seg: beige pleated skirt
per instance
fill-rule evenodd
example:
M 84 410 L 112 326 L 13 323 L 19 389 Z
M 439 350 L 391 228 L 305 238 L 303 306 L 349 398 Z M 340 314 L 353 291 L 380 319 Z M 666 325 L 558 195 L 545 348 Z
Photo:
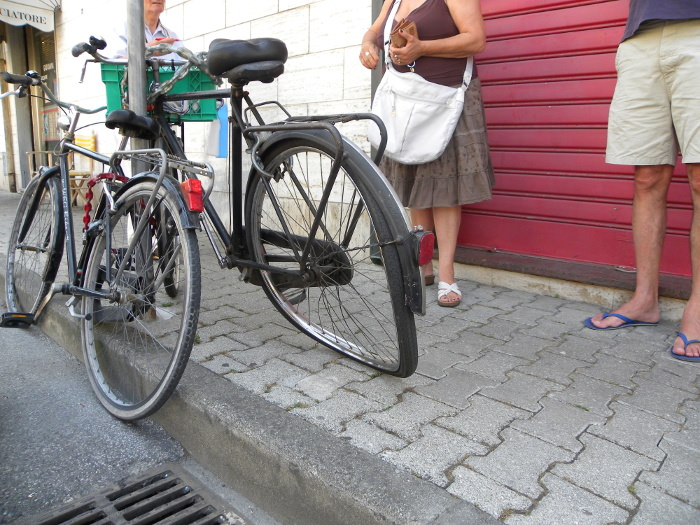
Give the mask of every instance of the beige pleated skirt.
M 439 158 L 428 163 L 416 165 L 405 165 L 385 157 L 380 163 L 380 167 L 395 189 L 403 205 L 408 208 L 421 209 L 440 207 L 450 207 L 480 202 L 492 198 L 492 189 L 495 183 L 493 169 L 490 158 L 480 81 L 478 77 L 472 79 L 465 98 L 464 110 L 453 135 L 444 152 Z

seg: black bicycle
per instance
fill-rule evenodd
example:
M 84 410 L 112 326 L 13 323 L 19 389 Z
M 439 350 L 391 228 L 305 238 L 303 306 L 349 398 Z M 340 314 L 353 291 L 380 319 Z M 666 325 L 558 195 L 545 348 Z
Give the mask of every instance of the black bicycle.
M 244 88 L 252 81 L 270 82 L 283 73 L 287 47 L 276 38 L 245 41 L 218 40 L 211 44 L 208 54 L 195 54 L 161 44 L 150 52 L 179 52 L 186 60 L 168 81 L 159 83 L 160 66 L 151 59 L 155 89 L 149 94 L 150 116 L 138 115 L 127 109 L 116 109 L 108 115 L 107 125 L 150 141 L 155 148 L 138 152 L 139 160 L 147 164 L 146 176 L 179 193 L 175 206 L 167 207 L 149 222 L 144 249 L 121 253 L 123 241 L 114 228 L 90 241 L 89 253 L 108 245 L 116 266 L 135 278 L 134 287 L 147 290 L 136 299 L 118 298 L 130 307 L 120 315 L 97 315 L 105 306 L 105 301 L 83 296 L 80 313 L 84 340 L 96 332 L 110 332 L 115 324 L 123 327 L 129 346 L 95 346 L 94 358 L 87 361 L 94 389 L 107 410 L 126 420 L 145 416 L 160 406 L 170 392 L 147 410 L 139 408 L 140 396 L 124 399 L 111 386 L 134 368 L 141 374 L 145 353 L 127 350 L 148 345 L 129 329 L 134 320 L 157 314 L 167 301 L 179 301 L 184 292 L 191 306 L 199 301 L 199 289 L 192 278 L 184 291 L 181 272 L 200 267 L 193 240 L 195 228 L 205 232 L 221 268 L 237 268 L 246 282 L 261 286 L 277 309 L 300 330 L 330 348 L 381 371 L 405 378 L 417 367 L 417 348 L 414 313 L 424 313 L 425 301 L 420 266 L 432 256 L 432 234 L 410 229 L 407 216 L 386 179 L 362 150 L 337 131 L 336 123 L 374 117 L 368 114 L 292 117 L 277 101 L 254 104 Z M 213 187 L 213 172 L 187 159 L 172 121 L 179 119 L 166 109 L 179 102 L 212 100 L 230 99 L 230 194 L 229 225 L 225 225 L 208 197 Z M 227 79 L 231 89 L 168 92 L 194 65 L 217 81 Z M 88 254 L 79 282 L 83 289 L 102 289 L 107 265 L 89 263 L 97 258 Z M 133 209 L 150 195 L 128 183 L 118 194 L 117 209 Z M 192 200 L 191 188 L 197 180 L 203 185 L 202 212 L 188 212 L 182 225 L 182 212 Z M 273 105 L 288 116 L 281 122 L 264 123 L 261 107 Z M 96 62 L 118 64 L 101 56 L 94 40 L 76 47 L 76 55 L 87 50 Z M 252 162 L 244 194 L 243 183 L 244 139 Z M 119 214 L 124 235 L 129 236 L 130 213 Z M 187 325 L 196 328 L 197 316 L 187 310 Z M 109 197 L 100 201 L 97 215 L 109 206 Z M 141 275 L 141 266 L 159 270 L 152 275 Z M 168 173 L 163 179 L 153 173 Z M 166 329 L 162 337 L 173 337 Z
M 68 114 L 69 121 L 54 155 L 59 166 L 41 168 L 24 190 L 12 228 L 8 250 L 5 293 L 9 312 L 2 315 L 2 326 L 28 326 L 38 319 L 53 296 L 57 294 L 71 295 L 67 305 L 72 316 L 80 319 L 83 353 L 92 386 L 102 404 L 115 416 L 125 420 L 142 418 L 154 412 L 168 399 L 184 371 L 196 334 L 201 287 L 198 245 L 195 232 L 201 210 L 188 207 L 182 192 L 169 175 L 166 152 L 155 150 L 123 151 L 129 137 L 123 139 L 120 150 L 108 157 L 73 144 L 74 134 L 81 114 L 102 111 L 106 108 L 86 109 L 58 100 L 35 71 L 22 75 L 3 74 L 3 80 L 21 86 L 7 95 L 26 96 L 31 87 L 38 87 L 46 97 Z M 89 180 L 82 234 L 75 233 L 71 207 L 69 153 L 86 156 L 110 168 Z M 161 158 L 160 167 L 127 177 L 123 168 L 124 161 L 152 161 L 155 156 Z M 142 122 L 110 118 L 107 123 L 130 136 L 140 136 Z M 213 176 L 213 170 L 205 165 L 189 162 L 178 164 L 180 170 Z M 68 275 L 67 282 L 55 283 L 65 250 Z M 80 241 L 82 248 L 79 258 L 75 248 Z

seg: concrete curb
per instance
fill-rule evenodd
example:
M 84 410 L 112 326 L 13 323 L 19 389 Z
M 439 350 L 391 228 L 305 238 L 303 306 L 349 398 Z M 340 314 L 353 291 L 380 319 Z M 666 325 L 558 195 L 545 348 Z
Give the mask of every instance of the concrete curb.
M 254 503 L 285 524 L 429 524 L 497 524 L 498 520 L 431 483 L 423 480 L 341 440 L 232 383 L 191 360 L 176 392 L 165 406 L 153 416 L 196 460 Z M 37 326 L 82 362 L 79 323 L 69 315 L 60 298 L 56 297 L 49 305 Z M 0 257 L 0 285 L 4 288 L 5 255 Z

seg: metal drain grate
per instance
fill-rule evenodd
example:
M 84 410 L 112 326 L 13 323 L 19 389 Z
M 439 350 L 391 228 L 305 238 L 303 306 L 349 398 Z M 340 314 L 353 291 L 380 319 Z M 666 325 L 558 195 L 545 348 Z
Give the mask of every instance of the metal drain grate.
M 221 524 L 236 525 L 245 525 L 244 521 L 238 516 L 232 513 L 221 513 L 202 496 L 203 489 L 191 480 L 186 480 L 183 473 L 174 473 L 171 467 L 160 472 L 147 475 L 137 480 L 124 480 L 116 487 L 103 491 L 99 494 L 56 509 L 48 513 L 20 522 L 27 525 L 215 525 Z

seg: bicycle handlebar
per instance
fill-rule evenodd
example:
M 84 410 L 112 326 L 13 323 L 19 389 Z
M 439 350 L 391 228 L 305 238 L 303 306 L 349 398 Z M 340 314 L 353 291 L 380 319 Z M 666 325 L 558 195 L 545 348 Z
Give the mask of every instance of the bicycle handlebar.
M 2 77 L 5 82 L 11 84 L 20 84 L 27 87 L 32 86 L 36 86 L 41 84 L 41 80 L 37 73 L 33 71 L 29 71 L 24 75 L 18 75 L 6 72 L 2 72 Z
M 50 101 L 54 104 L 65 109 L 72 109 L 80 113 L 89 114 L 97 113 L 106 109 L 106 105 L 95 109 L 84 108 L 75 104 L 64 102 L 58 99 L 51 90 L 42 80 L 39 74 L 34 71 L 28 71 L 23 75 L 19 75 L 6 72 L 1 73 L 3 81 L 9 84 L 19 84 L 25 88 L 32 86 L 39 86 Z M 3 94 L 3 98 L 14 92 L 18 97 L 22 97 L 22 87 L 19 90 Z

